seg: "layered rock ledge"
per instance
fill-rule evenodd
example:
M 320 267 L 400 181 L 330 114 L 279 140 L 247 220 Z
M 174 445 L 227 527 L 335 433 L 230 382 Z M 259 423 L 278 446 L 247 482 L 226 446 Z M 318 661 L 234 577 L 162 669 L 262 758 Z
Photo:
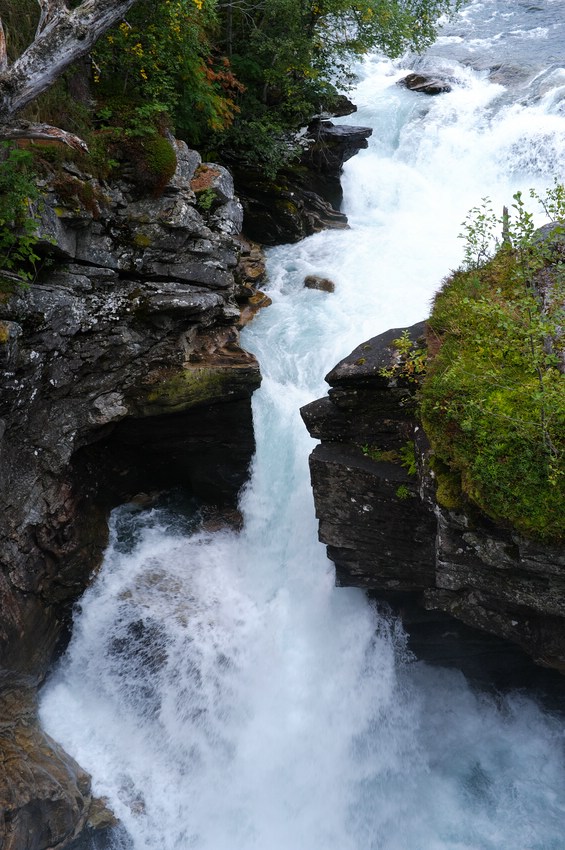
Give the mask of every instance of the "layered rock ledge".
M 347 227 L 347 217 L 340 209 L 342 190 L 340 179 L 343 164 L 360 150 L 367 148 L 372 128 L 336 124 L 328 120 L 317 120 L 308 127 L 306 135 L 302 138 L 303 152 L 298 160 L 279 170 L 274 180 L 257 169 L 234 166 L 233 171 L 238 192 L 244 208 L 246 233 L 261 244 L 270 245 L 299 241 L 305 237 L 325 229 L 342 229 Z
M 401 608 L 405 599 L 416 599 L 422 607 L 447 613 L 463 623 L 516 644 L 539 664 L 565 672 L 565 554 L 561 548 L 543 545 L 497 525 L 477 512 L 460 512 L 440 507 L 435 496 L 437 481 L 430 467 L 428 442 L 416 418 L 411 382 L 387 376 L 399 355 L 392 343 L 405 329 L 393 329 L 360 345 L 325 377 L 330 385 L 329 395 L 302 408 L 302 416 L 311 435 L 322 441 L 309 457 L 320 537 L 336 566 L 337 584 L 363 587 L 386 599 L 394 598 Z M 403 456 L 414 454 L 414 475 L 401 462 Z M 413 341 L 424 333 L 424 323 L 408 329 Z
M 65 197 L 46 181 L 41 236 L 50 264 L 36 284 L 0 297 L 0 633 L 0 701 L 11 709 L 3 713 L 0 740 L 0 845 L 7 850 L 42 850 L 65 846 L 93 815 L 88 777 L 37 727 L 35 691 L 66 632 L 73 601 L 82 593 L 99 564 L 107 535 L 107 515 L 112 506 L 145 491 L 183 486 L 205 503 L 222 507 L 234 504 L 254 449 L 250 396 L 261 381 L 257 361 L 239 346 L 240 302 L 247 302 L 255 289 L 235 278 L 240 253 L 253 253 L 239 242 L 243 214 L 227 170 L 214 165 L 205 209 L 191 186 L 201 165 L 199 155 L 176 142 L 177 171 L 160 197 L 139 198 L 129 183 L 103 184 L 69 166 Z M 89 197 L 88 209 L 80 200 Z

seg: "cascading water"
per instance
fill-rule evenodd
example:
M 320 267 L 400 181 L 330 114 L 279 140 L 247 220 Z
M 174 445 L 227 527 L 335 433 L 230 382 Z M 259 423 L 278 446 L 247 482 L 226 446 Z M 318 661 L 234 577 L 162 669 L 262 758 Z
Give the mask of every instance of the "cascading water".
M 453 77 L 453 92 L 431 100 L 393 85 L 414 63 L 392 64 L 373 57 L 363 65 L 354 99 L 361 109 L 350 121 L 376 127 L 369 149 L 347 164 L 343 187 L 351 230 L 318 234 L 298 245 L 275 248 L 269 254 L 271 306 L 246 330 L 244 344 L 259 356 L 265 381 L 253 400 L 258 451 L 242 502 L 245 530 L 212 534 L 195 529 L 185 512 L 164 507 L 141 513 L 115 511 L 111 543 L 101 574 L 82 600 L 69 651 L 43 694 L 42 717 L 47 729 L 93 774 L 96 793 L 107 796 L 124 827 L 112 834 L 107 847 L 154 850 L 565 850 L 564 723 L 523 696 L 494 697 L 472 691 L 461 674 L 414 661 L 406 651 L 401 629 L 376 613 L 360 591 L 333 587 L 333 570 L 317 540 L 306 458 L 313 445 L 298 416 L 299 406 L 325 393 L 322 375 L 357 344 L 383 330 L 421 320 L 441 279 L 461 261 L 460 224 L 468 210 L 488 194 L 499 210 L 516 189 L 543 188 L 565 174 L 565 69 L 558 70 L 561 0 L 532 4 L 489 0 L 472 3 L 423 61 Z M 513 87 L 488 82 L 485 71 L 498 55 L 530 70 L 528 85 L 520 75 Z M 309 272 L 330 276 L 337 285 L 333 295 L 303 289 L 302 281 Z

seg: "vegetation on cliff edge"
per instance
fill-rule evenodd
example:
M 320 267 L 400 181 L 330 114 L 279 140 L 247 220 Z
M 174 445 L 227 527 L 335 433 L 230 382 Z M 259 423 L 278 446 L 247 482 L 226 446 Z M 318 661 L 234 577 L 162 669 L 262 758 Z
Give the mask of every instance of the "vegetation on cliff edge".
M 553 225 L 537 230 L 519 192 L 515 195 L 511 213 L 497 219 L 487 201 L 471 213 L 465 225 L 466 266 L 452 275 L 436 298 L 429 322 L 429 358 L 425 377 L 420 388 L 420 413 L 435 456 L 443 475 L 459 477 L 461 494 L 494 520 L 505 523 L 529 536 L 558 541 L 565 536 L 565 254 L 565 188 L 557 184 L 542 200 L 532 191 L 532 197 L 543 205 Z
M 135 0 L 123 19 L 100 37 L 91 54 L 75 63 L 55 86 L 28 105 L 21 118 L 62 126 L 81 136 L 112 127 L 128 138 L 163 132 L 167 127 L 191 145 L 215 153 L 236 150 L 242 160 L 274 169 L 293 151 L 288 136 L 320 111 L 331 107 L 337 91 L 350 81 L 352 62 L 369 50 L 378 49 L 393 57 L 408 49 L 420 51 L 434 41 L 439 17 L 460 7 L 462 0 L 255 0 Z M 0 0 L 0 19 L 5 30 L 8 62 L 12 62 L 36 39 L 38 21 L 45 4 L 32 0 Z M 80 8 L 80 4 L 48 4 L 48 8 Z

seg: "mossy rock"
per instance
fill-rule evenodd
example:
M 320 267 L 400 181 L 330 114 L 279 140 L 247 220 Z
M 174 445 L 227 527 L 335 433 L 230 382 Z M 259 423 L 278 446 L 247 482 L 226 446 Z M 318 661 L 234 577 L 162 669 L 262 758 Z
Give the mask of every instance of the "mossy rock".
M 463 501 L 460 476 L 456 473 L 445 471 L 436 473 L 436 499 L 439 505 L 448 510 L 458 511 L 462 509 L 463 505 Z
M 183 368 L 176 372 L 163 375 L 152 384 L 145 398 L 140 400 L 139 406 L 144 415 L 181 412 L 196 406 L 216 402 L 225 398 L 229 391 L 232 376 L 225 369 L 209 367 L 191 367 Z
M 142 146 L 144 154 L 144 161 L 149 173 L 149 180 L 153 190 L 159 188 L 163 190 L 174 174 L 177 166 L 176 153 L 168 140 L 162 136 L 157 136 L 149 138 L 143 141 Z
M 505 245 L 495 257 L 480 267 L 453 273 L 437 296 L 429 323 L 427 372 L 420 391 L 420 415 L 433 451 L 455 478 L 439 473 L 437 498 L 440 504 L 453 510 L 460 506 L 455 481 L 458 477 L 466 508 L 469 502 L 494 521 L 532 538 L 555 542 L 562 540 L 565 534 L 565 377 L 551 343 L 561 338 L 560 306 L 563 283 L 559 268 L 551 256 L 540 255 L 536 260 L 543 265 L 543 279 L 553 281 L 556 296 L 543 309 L 516 253 Z

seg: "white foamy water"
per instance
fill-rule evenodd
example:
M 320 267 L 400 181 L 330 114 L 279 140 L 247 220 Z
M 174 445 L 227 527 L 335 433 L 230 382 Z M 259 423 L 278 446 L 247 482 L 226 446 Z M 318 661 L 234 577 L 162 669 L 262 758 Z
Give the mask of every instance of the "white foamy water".
M 46 728 L 92 773 L 96 792 L 107 797 L 124 827 L 110 837 L 108 846 L 152 850 L 565 850 L 565 733 L 562 719 L 544 712 L 524 695 L 496 698 L 472 691 L 461 674 L 418 663 L 405 652 L 402 630 L 376 613 L 359 590 L 333 588 L 333 569 L 318 541 L 306 461 L 313 444 L 299 418 L 298 407 L 325 393 L 323 375 L 356 345 L 382 331 L 421 320 L 441 279 L 462 260 L 460 225 L 468 209 L 488 193 L 499 210 L 516 189 L 543 188 L 564 175 L 565 122 L 556 93 L 564 80 L 555 71 L 538 95 L 529 98 L 488 81 L 484 71 L 465 67 L 437 46 L 428 60 L 451 72 L 453 92 L 431 99 L 402 90 L 394 84 L 411 66 L 370 59 L 364 64 L 355 98 L 360 112 L 347 120 L 376 128 L 369 147 L 347 164 L 343 183 L 351 230 L 321 233 L 298 245 L 275 248 L 269 254 L 271 306 L 245 332 L 245 345 L 260 358 L 265 381 L 253 400 L 258 453 L 242 503 L 246 524 L 242 534 L 196 532 L 171 509 L 115 514 L 111 544 L 101 573 L 82 601 L 69 651 L 43 695 L 42 716 Z M 449 39 L 472 37 L 482 4 L 492 16 L 495 35 L 505 20 L 492 3 L 472 4 Z M 337 283 L 334 295 L 303 289 L 305 274 L 326 274 Z M 514 15 L 507 25 L 513 30 L 526 28 Z M 548 24 L 532 15 L 532 32 Z

